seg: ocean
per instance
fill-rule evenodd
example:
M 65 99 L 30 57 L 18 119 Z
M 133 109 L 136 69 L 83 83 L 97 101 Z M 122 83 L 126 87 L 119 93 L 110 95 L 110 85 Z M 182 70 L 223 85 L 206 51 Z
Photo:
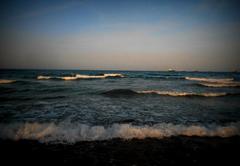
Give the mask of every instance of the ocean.
M 85 141 L 96 141 L 116 139 L 142 139 L 147 138 L 162 139 L 174 136 L 201 137 L 225 137 L 240 136 L 240 73 L 234 72 L 202 72 L 172 71 L 125 71 L 61 70 L 0 70 L 0 139 L 21 140 L 32 140 L 44 143 L 63 144 L 69 144 Z

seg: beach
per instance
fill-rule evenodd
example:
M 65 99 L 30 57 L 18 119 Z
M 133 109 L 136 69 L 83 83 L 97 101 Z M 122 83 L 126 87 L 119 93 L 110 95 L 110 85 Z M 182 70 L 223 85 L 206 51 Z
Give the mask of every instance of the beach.
M 103 141 L 85 141 L 72 144 L 51 144 L 39 143 L 38 141 L 24 140 L 15 141 L 9 140 L 1 140 L 0 142 L 1 160 L 9 164 L 17 162 L 19 164 L 63 164 L 98 165 L 145 165 L 149 166 L 156 165 L 176 165 L 183 164 L 200 165 L 215 164 L 238 165 L 239 161 L 240 145 L 240 137 L 221 138 L 219 137 L 188 137 L 181 136 L 177 137 L 174 137 L 162 139 L 153 139 L 149 138 L 143 139 L 133 139 L 129 140 L 115 139 Z

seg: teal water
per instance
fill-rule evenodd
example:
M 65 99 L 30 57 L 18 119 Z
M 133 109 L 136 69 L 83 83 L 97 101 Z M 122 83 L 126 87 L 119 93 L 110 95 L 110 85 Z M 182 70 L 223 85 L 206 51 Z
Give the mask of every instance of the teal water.
M 191 126 L 195 125 L 200 126 L 216 125 L 223 126 L 227 124 L 236 123 L 240 122 L 240 90 L 239 86 L 240 74 L 227 72 L 167 72 L 125 71 L 93 71 L 71 70 L 0 70 L 0 123 L 6 131 L 10 124 L 52 124 L 56 125 L 65 123 L 73 125 L 99 126 L 108 127 L 117 124 L 126 124 L 136 126 L 152 126 L 160 124 L 165 124 Z M 114 76 L 103 76 L 110 73 L 121 74 Z M 64 80 L 65 77 L 71 77 L 71 80 Z M 2 132 L 0 136 L 7 134 Z

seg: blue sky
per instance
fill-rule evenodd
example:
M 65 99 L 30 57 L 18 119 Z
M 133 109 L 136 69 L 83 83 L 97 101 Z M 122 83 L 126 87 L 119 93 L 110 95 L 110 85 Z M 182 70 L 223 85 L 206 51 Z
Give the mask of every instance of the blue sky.
M 125 0 L 120 1 L 112 0 L 58 0 L 26 1 L 15 0 L 2 2 L 0 10 L 0 32 L 1 36 L 0 43 L 0 56 L 1 60 L 0 65 L 1 68 L 25 68 L 100 69 L 143 70 L 165 70 L 169 68 L 173 68 L 179 70 L 211 70 L 215 71 L 232 70 L 239 70 L 240 62 L 240 12 L 238 12 L 240 5 L 238 1 L 230 0 L 191 0 L 186 1 L 168 0 Z

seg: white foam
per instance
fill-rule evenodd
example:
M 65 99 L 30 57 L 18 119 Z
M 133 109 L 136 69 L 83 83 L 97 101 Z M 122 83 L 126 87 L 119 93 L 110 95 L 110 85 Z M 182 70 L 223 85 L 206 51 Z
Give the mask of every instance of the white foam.
M 240 87 L 240 82 L 235 82 L 221 83 L 211 83 L 203 82 L 198 84 L 209 87 Z
M 121 74 L 113 73 L 108 73 L 110 74 L 96 75 L 88 75 L 76 74 L 76 76 L 74 76 L 60 77 L 60 78 L 64 80 L 69 80 L 84 79 L 100 79 L 110 77 L 125 77 Z
M 59 77 L 59 78 L 67 81 L 70 80 L 74 80 L 79 79 L 77 77 L 73 76 L 66 76 L 64 77 Z
M 107 73 L 109 74 L 104 74 L 105 77 L 124 77 L 124 75 L 117 73 Z
M 16 82 L 16 80 L 11 80 L 1 79 L 0 82 L 0 84 L 7 84 Z
M 210 78 L 196 77 L 185 77 L 185 79 L 195 81 L 211 82 L 213 83 L 218 82 L 222 82 L 222 83 L 226 82 L 230 82 L 234 80 L 233 78 Z
M 87 75 L 77 74 L 74 76 L 67 76 L 59 77 L 43 76 L 39 76 L 36 78 L 40 80 L 43 79 L 41 80 L 55 78 L 61 79 L 66 81 L 70 80 L 85 79 L 98 79 L 110 77 L 124 77 L 124 75 L 116 73 L 106 73 L 108 74 L 98 75 Z
M 67 122 L 63 122 L 59 124 L 49 123 L 24 123 L 4 124 L 0 124 L 0 138 L 5 139 L 11 139 L 15 140 L 24 139 L 37 140 L 43 142 L 63 142 L 72 143 L 80 141 L 84 141 L 105 140 L 116 138 L 129 139 L 135 138 L 142 139 L 149 137 L 150 138 L 161 138 L 181 135 L 186 136 L 200 136 L 198 137 L 207 136 L 211 137 L 214 136 L 223 137 L 240 136 L 240 122 L 231 123 L 223 126 L 213 124 L 205 126 L 197 125 L 178 125 L 170 123 L 161 123 L 150 126 L 146 125 L 142 126 L 137 126 L 129 124 L 114 124 L 108 127 L 100 126 L 89 126 L 84 124 L 80 124 Z
M 76 77 L 79 78 L 84 78 L 82 79 L 86 78 L 84 79 L 95 78 L 100 78 L 115 77 L 125 77 L 121 74 L 115 73 L 106 73 L 108 74 L 98 75 L 83 75 L 77 74 Z
M 42 80 L 51 79 L 51 77 L 49 76 L 43 76 L 41 75 L 37 77 L 37 79 Z
M 234 81 L 234 79 L 232 78 L 224 78 L 220 79 L 219 77 L 219 79 L 213 78 L 201 78 L 189 77 L 185 77 L 185 79 L 190 80 L 196 81 L 200 81 L 200 83 L 199 84 L 204 86 L 211 87 L 238 87 L 240 86 L 240 82 Z
M 172 96 L 176 97 L 180 96 L 178 97 L 185 96 L 196 96 L 209 97 L 213 97 L 226 96 L 227 94 L 228 93 L 220 92 L 212 92 L 198 93 L 184 92 L 168 91 L 164 91 L 152 90 L 149 90 L 145 91 L 137 91 L 137 93 L 142 94 L 156 94 L 161 95 Z
M 97 78 L 105 78 L 105 76 L 103 75 L 83 75 L 77 74 L 76 77 L 80 79 L 89 79 L 94 78 L 92 79 Z

